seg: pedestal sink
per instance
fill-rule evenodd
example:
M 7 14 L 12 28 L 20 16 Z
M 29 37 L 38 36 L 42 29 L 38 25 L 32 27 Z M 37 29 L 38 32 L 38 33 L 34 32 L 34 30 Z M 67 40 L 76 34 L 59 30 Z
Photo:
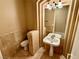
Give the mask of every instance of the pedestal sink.
M 59 46 L 60 45 L 60 41 L 61 35 L 60 34 L 50 33 L 43 39 L 43 41 L 45 44 L 49 44 L 50 46 L 49 56 L 53 56 L 53 46 Z

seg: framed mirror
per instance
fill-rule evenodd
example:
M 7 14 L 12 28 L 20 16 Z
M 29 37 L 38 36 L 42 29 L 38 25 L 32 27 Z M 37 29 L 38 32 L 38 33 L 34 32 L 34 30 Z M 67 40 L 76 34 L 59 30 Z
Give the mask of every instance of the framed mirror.
M 44 11 L 45 9 L 44 14 L 44 19 L 43 20 L 45 21 L 43 22 L 46 29 L 46 33 L 48 34 L 49 33 L 59 33 L 63 35 L 64 36 L 66 25 L 68 13 L 69 9 L 69 5 L 63 4 L 63 7 L 62 8 L 50 9 L 52 10 L 45 8 L 47 7 L 45 7 Z M 47 5 L 46 6 L 49 4 L 47 2 Z

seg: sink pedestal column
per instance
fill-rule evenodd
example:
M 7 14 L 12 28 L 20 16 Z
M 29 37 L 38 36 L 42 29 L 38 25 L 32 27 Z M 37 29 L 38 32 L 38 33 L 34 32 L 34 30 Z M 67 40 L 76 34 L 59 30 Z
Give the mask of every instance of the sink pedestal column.
M 53 56 L 53 45 L 50 45 L 49 56 Z

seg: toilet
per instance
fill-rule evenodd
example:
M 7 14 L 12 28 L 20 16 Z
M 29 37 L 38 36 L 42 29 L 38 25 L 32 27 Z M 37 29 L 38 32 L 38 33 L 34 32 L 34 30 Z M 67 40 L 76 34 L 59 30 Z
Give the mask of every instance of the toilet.
M 28 40 L 23 40 L 25 41 L 22 41 L 20 45 L 22 45 L 20 46 L 24 48 L 24 50 L 26 50 L 28 49 L 27 44 L 28 46 Z

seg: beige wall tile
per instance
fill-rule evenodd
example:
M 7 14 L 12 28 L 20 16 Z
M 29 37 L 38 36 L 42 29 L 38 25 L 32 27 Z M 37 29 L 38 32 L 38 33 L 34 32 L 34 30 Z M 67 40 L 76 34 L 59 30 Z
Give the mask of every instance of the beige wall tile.
M 0 47 L 2 51 L 2 52 L 4 55 L 4 56 L 8 57 L 13 56 L 16 52 L 20 45 L 20 42 L 24 39 L 23 36 L 22 32 L 18 31 L 19 32 L 10 33 L 0 36 Z

